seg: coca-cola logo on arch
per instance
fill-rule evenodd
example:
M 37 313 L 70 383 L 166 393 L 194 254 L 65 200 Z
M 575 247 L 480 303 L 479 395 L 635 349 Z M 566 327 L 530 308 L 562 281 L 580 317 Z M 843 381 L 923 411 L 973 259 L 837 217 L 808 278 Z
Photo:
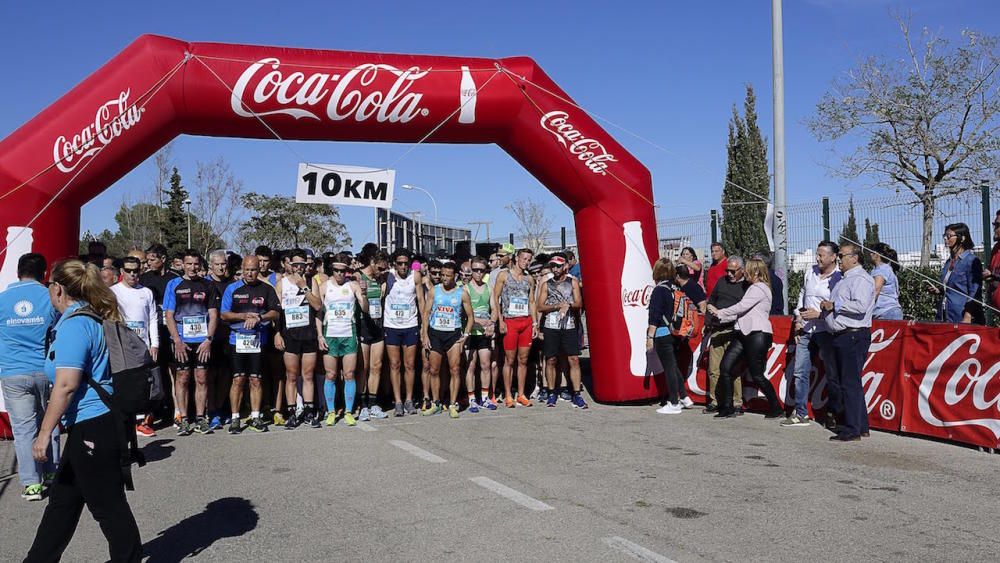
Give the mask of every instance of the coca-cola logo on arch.
M 145 108 L 129 104 L 130 88 L 122 91 L 115 97 L 105 102 L 96 109 L 94 120 L 86 125 L 77 133 L 68 136 L 60 136 L 55 139 L 53 146 L 53 160 L 57 168 L 64 173 L 71 172 L 88 159 L 93 157 L 117 138 L 139 123 Z
M 540 122 L 542 128 L 552 134 L 561 145 L 567 149 L 569 153 L 584 163 L 591 172 L 600 175 L 606 175 L 609 162 L 617 162 L 616 158 L 606 150 L 602 143 L 581 133 L 570 121 L 567 112 L 557 110 L 548 112 L 541 117 Z
M 977 334 L 964 334 L 955 339 L 939 353 L 928 365 L 918 391 L 918 413 L 927 424 L 943 428 L 970 425 L 977 425 L 991 430 L 996 437 L 1000 439 L 1000 379 L 995 377 L 1000 369 L 1000 362 L 985 368 L 975 355 L 981 344 L 981 336 Z M 949 374 L 942 372 L 946 365 L 954 366 L 954 371 Z M 941 409 L 942 402 L 950 408 Z M 943 385 L 939 384 L 939 379 L 943 381 Z
M 285 73 L 278 58 L 263 58 L 248 67 L 237 80 L 231 99 L 232 110 L 239 116 L 248 117 L 282 114 L 299 119 L 304 118 L 321 120 L 320 114 L 333 121 L 351 119 L 359 123 L 372 118 L 377 122 L 406 123 L 418 116 L 427 116 L 430 110 L 420 106 L 424 93 L 411 91 L 415 83 L 429 73 L 430 69 L 424 70 L 414 67 L 401 70 L 387 64 L 362 64 L 343 73 L 317 72 L 309 74 L 298 71 Z
M 640 307 L 647 308 L 649 304 L 650 299 L 654 286 L 652 285 L 643 286 L 645 287 L 632 289 L 626 288 L 622 288 L 622 305 L 628 307 Z

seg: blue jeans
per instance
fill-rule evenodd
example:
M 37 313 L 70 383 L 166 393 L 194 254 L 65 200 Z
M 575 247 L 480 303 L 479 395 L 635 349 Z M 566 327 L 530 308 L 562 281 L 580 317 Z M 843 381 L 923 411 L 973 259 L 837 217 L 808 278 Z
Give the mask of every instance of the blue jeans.
M 786 403 L 794 402 L 796 415 L 803 418 L 808 418 L 808 398 L 810 387 L 810 379 L 812 368 L 812 360 L 811 356 L 813 352 L 818 352 L 824 365 L 828 370 L 831 363 L 828 359 L 830 351 L 820 346 L 815 333 L 803 333 L 796 338 L 796 347 L 794 356 L 793 379 L 793 388 L 788 395 L 794 393 L 794 397 L 790 396 Z
M 41 483 L 41 473 L 54 473 L 59 464 L 59 433 L 57 428 L 53 431 L 49 450 L 47 454 L 48 461 L 41 465 L 33 460 L 32 447 L 42 421 L 50 392 L 50 383 L 42 373 L 12 376 L 0 379 L 6 408 L 10 419 L 14 437 L 15 454 L 18 464 L 19 479 L 23 487 Z

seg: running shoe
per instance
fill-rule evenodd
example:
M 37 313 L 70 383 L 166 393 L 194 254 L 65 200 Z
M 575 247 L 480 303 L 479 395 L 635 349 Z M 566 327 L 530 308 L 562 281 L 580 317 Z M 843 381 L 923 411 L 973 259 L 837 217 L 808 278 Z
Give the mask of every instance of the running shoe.
M 515 408 L 516 404 L 514 400 L 509 397 L 504 398 L 504 403 L 505 407 L 510 408 Z
M 494 400 L 490 398 L 489 398 L 484 401 L 482 406 L 487 409 L 492 411 L 497 410 L 498 406 Z
M 406 413 L 405 414 L 403 403 L 395 403 L 394 406 L 394 415 L 397 417 L 403 417 Z
M 424 398 L 423 401 L 423 405 L 421 410 L 426 410 L 431 408 L 432 406 L 432 402 L 430 398 Z
M 810 426 L 810 420 L 806 417 L 801 417 L 794 413 L 788 417 L 780 422 L 780 427 L 806 427 Z
M 369 421 L 371 418 L 370 414 L 370 410 L 366 407 L 363 407 L 360 412 L 358 419 L 358 420 L 363 421 Z
M 256 417 L 251 420 L 248 426 L 251 430 L 258 432 L 268 432 L 269 430 L 267 424 L 263 418 L 264 417 Z
M 182 420 L 182 418 L 179 414 L 175 414 L 174 419 L 173 425 L 175 429 L 180 429 Z
M 436 403 L 432 403 L 430 407 L 421 411 L 421 415 L 426 416 L 430 416 L 438 414 L 442 412 L 442 408 L 440 404 Z
M 335 411 L 330 411 L 327 415 L 325 421 L 325 425 L 329 427 L 330 426 L 334 426 L 337 420 Z
M 178 424 L 177 436 L 187 436 L 192 434 L 193 430 L 192 425 L 185 419 L 181 419 Z
M 223 428 L 223 424 L 221 418 L 217 415 L 211 417 L 209 424 L 209 427 L 214 431 Z
M 44 487 L 47 487 L 54 483 L 56 476 L 56 472 L 47 472 L 42 474 L 42 482 Z
M 569 402 L 572 401 L 572 395 L 568 389 L 567 388 L 563 388 L 560 392 L 559 397 L 561 400 Z
M 374 404 L 369 410 L 370 415 L 371 419 L 386 419 L 389 415 L 382 410 L 380 406 Z
M 155 437 L 155 431 L 150 427 L 143 423 L 141 423 L 136 426 L 136 432 L 137 436 L 148 437 Z
M 296 428 L 299 424 L 297 417 L 293 414 L 291 415 L 285 420 L 284 427 L 287 430 L 291 430 Z
M 193 430 L 198 433 L 204 435 L 214 433 L 210 426 L 207 418 L 203 417 L 199 417 L 196 421 Z
M 321 428 L 322 424 L 322 420 L 321 416 L 317 413 L 311 413 L 308 419 L 308 422 L 311 428 Z
M 556 407 L 557 403 L 558 397 L 555 393 L 552 393 L 548 395 L 546 403 L 546 407 Z
M 533 403 L 524 395 L 522 394 L 518 396 L 517 401 L 518 404 L 525 407 L 529 407 L 533 406 Z
M 417 414 L 417 410 L 413 404 L 412 400 L 407 400 L 403 406 L 404 410 L 407 415 L 413 415 Z
M 537 399 L 540 402 L 547 402 L 550 393 L 548 390 L 543 388 L 539 391 Z
M 578 393 L 573 395 L 572 400 L 574 407 L 580 409 L 588 409 L 589 407 L 587 403 L 583 399 L 581 394 Z
M 43 485 L 39 483 L 26 486 L 21 493 L 22 498 L 29 501 L 41 501 L 43 497 Z
M 239 418 L 234 418 L 231 422 L 228 429 L 228 433 L 232 435 L 238 435 L 243 431 L 243 427 Z
M 457 403 L 454 403 L 449 406 L 448 411 L 450 418 L 455 419 L 459 418 L 459 408 Z
M 680 414 L 684 410 L 682 404 L 683 403 L 672 403 L 668 402 L 656 411 L 659 414 Z
M 357 426 L 357 421 L 352 413 L 348 411 L 347 413 L 346 411 L 343 418 L 348 426 Z
M 468 411 L 471 413 L 479 413 L 479 405 L 477 401 L 474 397 L 469 397 L 469 404 Z
M 686 409 L 690 409 L 694 408 L 695 404 L 691 398 L 686 396 L 681 399 L 680 405 L 681 403 L 682 408 Z
M 273 417 L 273 422 L 276 426 L 279 425 L 283 425 L 286 423 L 285 419 L 281 413 L 279 412 L 274 412 Z

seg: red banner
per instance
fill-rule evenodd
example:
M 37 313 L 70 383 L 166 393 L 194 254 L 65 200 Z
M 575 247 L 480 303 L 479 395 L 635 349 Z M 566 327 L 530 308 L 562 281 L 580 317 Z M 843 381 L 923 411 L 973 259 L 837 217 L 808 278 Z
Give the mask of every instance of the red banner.
M 1000 448 L 1000 378 L 995 377 L 1000 368 L 1000 332 L 995 328 L 966 325 L 936 324 L 916 324 L 911 326 L 899 376 L 903 388 L 902 431 L 931 436 L 992 448 Z

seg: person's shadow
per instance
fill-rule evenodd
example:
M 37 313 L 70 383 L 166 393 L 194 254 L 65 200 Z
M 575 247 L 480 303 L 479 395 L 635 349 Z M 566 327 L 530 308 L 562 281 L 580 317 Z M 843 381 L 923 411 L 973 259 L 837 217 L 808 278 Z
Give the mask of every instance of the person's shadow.
M 174 441 L 171 439 L 158 439 L 145 444 L 140 449 L 144 455 L 147 463 L 151 463 L 165 459 L 171 456 L 176 448 L 170 444 Z
M 259 516 L 253 504 L 245 498 L 227 497 L 210 502 L 201 513 L 191 516 L 159 533 L 156 538 L 145 543 L 144 552 L 148 556 L 147 563 L 172 562 L 197 555 L 217 541 L 224 538 L 241 536 L 253 530 L 258 524 Z

